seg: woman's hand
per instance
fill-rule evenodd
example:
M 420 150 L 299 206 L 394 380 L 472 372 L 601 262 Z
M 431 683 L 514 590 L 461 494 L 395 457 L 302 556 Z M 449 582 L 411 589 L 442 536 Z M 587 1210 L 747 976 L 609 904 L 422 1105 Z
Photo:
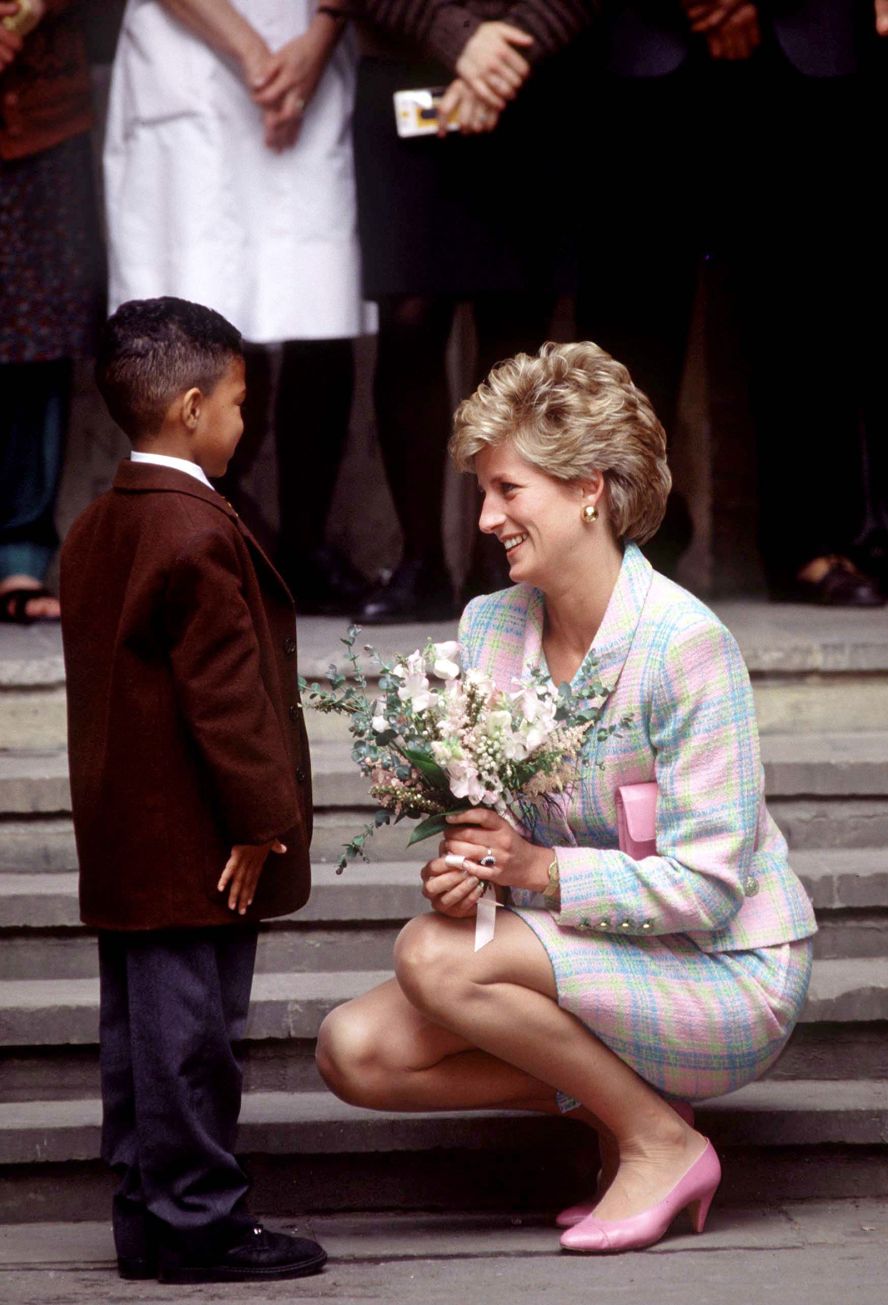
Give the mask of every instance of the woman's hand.
M 749 0 L 682 0 L 683 7 L 692 30 L 696 32 L 706 32 L 718 27 L 737 9 L 746 4 Z
M 21 51 L 23 44 L 22 38 L 9 30 L 0 22 L 0 73 L 10 66 Z M 18 13 L 19 7 L 17 0 L 1 0 L 0 5 L 0 20 L 7 17 L 13 17 Z
M 478 901 L 483 894 L 484 888 L 478 877 L 461 869 L 448 866 L 442 854 L 422 867 L 421 875 L 423 886 L 422 892 L 437 913 L 454 918 L 468 918 L 475 914 Z
M 707 33 L 707 43 L 710 55 L 714 59 L 731 60 L 736 61 L 748 58 L 761 43 L 761 35 L 756 7 L 749 3 L 744 3 L 732 11 L 719 26 Z
M 291 146 L 297 139 L 305 110 L 316 90 L 336 42 L 337 32 L 335 26 L 315 21 L 305 33 L 288 42 L 272 55 L 270 63 L 261 82 L 253 87 L 253 99 L 264 111 L 266 146 L 278 150 Z
M 456 64 L 456 72 L 478 98 L 491 108 L 501 112 L 508 101 L 514 98 L 531 71 L 530 63 L 519 52 L 519 48 L 529 48 L 533 43 L 533 37 L 518 28 L 500 21 L 482 22 L 464 47 Z
M 448 829 L 442 844 L 445 857 L 466 858 L 468 874 L 496 886 L 513 887 L 541 893 L 548 885 L 548 868 L 553 856 L 552 850 L 530 843 L 518 833 L 498 814 L 487 808 L 478 808 L 447 817 Z M 480 859 L 491 854 L 495 862 L 494 866 L 483 866 Z
M 500 116 L 499 112 L 477 97 L 465 82 L 458 78 L 451 83 L 438 105 L 438 116 L 439 122 L 438 135 L 442 137 L 448 134 L 448 121 L 454 116 L 459 124 L 459 129 L 462 134 L 478 134 L 494 130 L 498 123 Z
M 875 0 L 875 17 L 876 31 L 879 36 L 888 36 L 888 0 Z

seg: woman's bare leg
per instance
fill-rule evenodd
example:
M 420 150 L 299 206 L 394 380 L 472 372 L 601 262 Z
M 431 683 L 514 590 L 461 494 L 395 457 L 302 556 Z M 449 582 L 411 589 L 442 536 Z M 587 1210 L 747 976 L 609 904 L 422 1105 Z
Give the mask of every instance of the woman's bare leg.
M 350 1103 L 368 1108 L 409 1111 L 509 1108 L 558 1113 L 554 1089 L 520 1070 L 470 1045 L 464 1039 L 431 1022 L 408 1001 L 394 978 L 334 1010 L 325 1019 L 318 1035 L 317 1060 L 322 1077 L 335 1094 Z
M 555 1086 L 577 1098 L 618 1142 L 620 1169 L 595 1211 L 603 1219 L 620 1219 L 642 1211 L 663 1198 L 704 1149 L 704 1138 L 686 1125 L 662 1098 L 574 1017 L 557 1005 L 555 979 L 545 950 L 533 932 L 516 915 L 498 911 L 496 938 L 478 953 L 473 951 L 473 922 L 430 915 L 411 920 L 399 936 L 395 950 L 396 978 L 409 1003 L 430 1021 L 498 1060 L 523 1072 L 533 1083 Z

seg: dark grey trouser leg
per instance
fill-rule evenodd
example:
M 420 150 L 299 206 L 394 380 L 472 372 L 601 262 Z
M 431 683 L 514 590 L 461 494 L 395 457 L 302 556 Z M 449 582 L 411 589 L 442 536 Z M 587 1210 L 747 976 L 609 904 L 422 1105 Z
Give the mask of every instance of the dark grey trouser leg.
M 144 1210 L 176 1232 L 198 1231 L 222 1220 L 236 1209 L 247 1191 L 247 1181 L 233 1154 L 241 1097 L 242 1073 L 233 1045 L 244 1035 L 255 959 L 257 930 L 246 928 L 101 935 L 100 966 L 102 983 L 101 1056 L 104 1113 L 103 1156 L 123 1178 L 115 1202 L 115 1234 L 119 1254 L 138 1255 L 139 1216 Z

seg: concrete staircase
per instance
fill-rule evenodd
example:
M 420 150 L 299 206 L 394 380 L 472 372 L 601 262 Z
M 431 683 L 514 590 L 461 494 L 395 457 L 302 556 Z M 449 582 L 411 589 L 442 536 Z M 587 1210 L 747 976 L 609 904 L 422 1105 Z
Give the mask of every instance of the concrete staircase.
M 815 903 L 821 928 L 809 1004 L 786 1053 L 764 1081 L 699 1109 L 700 1120 L 726 1158 L 725 1196 L 737 1199 L 888 1194 L 888 616 L 736 603 L 719 608 L 746 653 L 756 687 L 771 807 L 793 847 L 793 861 Z M 387 976 L 393 939 L 404 920 L 425 908 L 403 831 L 384 830 L 373 842 L 374 864 L 351 866 L 341 878 L 331 870 L 341 843 L 363 820 L 367 795 L 348 758 L 341 722 L 310 716 L 316 783 L 315 889 L 307 909 L 263 928 L 247 1043 L 241 1146 L 254 1179 L 256 1207 L 280 1215 L 311 1209 L 456 1207 L 546 1210 L 585 1190 L 595 1151 L 586 1131 L 569 1121 L 501 1113 L 426 1116 L 380 1114 L 344 1107 L 323 1090 L 311 1055 L 318 1024 L 329 1009 Z M 98 1158 L 97 991 L 94 938 L 78 924 L 75 861 L 64 745 L 64 682 L 57 631 L 35 627 L 27 631 L 0 630 L 0 1221 L 105 1217 L 110 1181 Z M 302 669 L 310 678 L 322 673 L 336 653 L 340 622 L 314 619 L 301 626 Z M 452 637 L 452 628 L 373 631 L 380 646 L 410 650 L 427 636 Z

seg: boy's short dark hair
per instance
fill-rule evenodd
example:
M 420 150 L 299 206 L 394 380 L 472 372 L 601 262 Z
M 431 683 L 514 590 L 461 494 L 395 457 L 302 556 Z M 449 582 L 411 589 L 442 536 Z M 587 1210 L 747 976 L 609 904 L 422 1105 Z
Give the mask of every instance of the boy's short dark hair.
M 105 324 L 99 340 L 95 372 L 97 385 L 113 419 L 131 439 L 157 433 L 170 403 L 180 393 L 196 386 L 209 395 L 231 362 L 244 354 L 241 333 L 219 313 L 205 306 L 169 296 L 150 299 L 129 301 L 121 305 Z

